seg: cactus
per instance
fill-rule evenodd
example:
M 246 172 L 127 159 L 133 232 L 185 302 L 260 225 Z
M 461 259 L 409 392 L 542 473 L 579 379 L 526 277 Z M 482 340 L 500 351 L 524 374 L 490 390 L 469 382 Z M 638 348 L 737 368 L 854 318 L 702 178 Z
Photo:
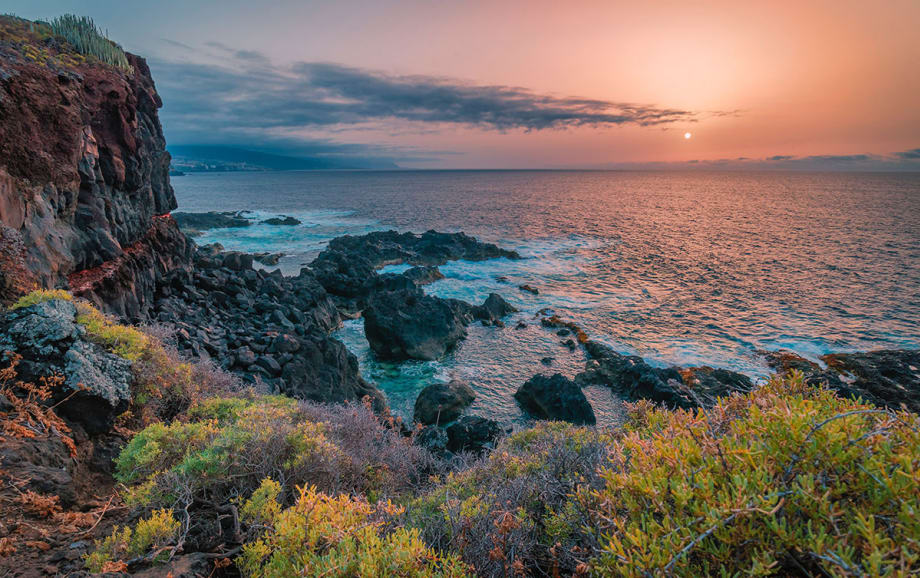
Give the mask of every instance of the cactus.
M 80 54 L 94 57 L 104 62 L 132 73 L 133 69 L 128 60 L 124 51 L 118 44 L 108 39 L 103 31 L 99 29 L 91 18 L 84 16 L 79 17 L 71 14 L 65 14 L 50 21 L 49 24 L 54 34 L 63 38 Z

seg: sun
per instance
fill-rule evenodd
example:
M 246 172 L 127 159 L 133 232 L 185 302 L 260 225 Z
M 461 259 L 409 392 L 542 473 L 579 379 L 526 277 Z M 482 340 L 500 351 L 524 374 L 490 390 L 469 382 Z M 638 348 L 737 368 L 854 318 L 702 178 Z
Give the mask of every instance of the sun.
M 684 138 L 688 140 L 692 137 L 692 133 L 690 132 L 685 132 L 684 134 Z

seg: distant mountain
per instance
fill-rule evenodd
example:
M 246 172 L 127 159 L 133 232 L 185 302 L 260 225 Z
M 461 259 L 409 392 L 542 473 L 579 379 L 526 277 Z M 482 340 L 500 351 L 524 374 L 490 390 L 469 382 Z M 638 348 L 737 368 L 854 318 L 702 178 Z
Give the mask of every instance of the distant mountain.
M 193 172 L 250 171 L 326 170 L 335 169 L 392 169 L 400 167 L 386 159 L 358 158 L 297 157 L 254 151 L 228 146 L 196 145 L 174 145 L 167 147 L 172 156 L 172 167 L 174 171 L 182 173 Z

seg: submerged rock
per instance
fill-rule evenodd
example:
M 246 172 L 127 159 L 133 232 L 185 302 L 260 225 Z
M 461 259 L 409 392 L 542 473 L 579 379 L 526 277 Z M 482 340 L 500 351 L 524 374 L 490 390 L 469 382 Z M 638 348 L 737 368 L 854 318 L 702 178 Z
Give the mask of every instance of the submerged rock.
M 557 373 L 549 377 L 541 374 L 536 375 L 522 385 L 515 394 L 515 398 L 528 413 L 537 418 L 566 421 L 577 424 L 585 424 L 592 425 L 596 423 L 596 419 L 593 409 L 579 386 L 574 382 L 561 374 Z
M 416 400 L 414 411 L 414 418 L 416 422 L 428 425 L 442 425 L 457 419 L 465 408 L 471 404 L 475 398 L 475 393 L 469 385 L 459 380 L 452 380 L 451 382 L 434 384 L 428 386 L 422 390 Z

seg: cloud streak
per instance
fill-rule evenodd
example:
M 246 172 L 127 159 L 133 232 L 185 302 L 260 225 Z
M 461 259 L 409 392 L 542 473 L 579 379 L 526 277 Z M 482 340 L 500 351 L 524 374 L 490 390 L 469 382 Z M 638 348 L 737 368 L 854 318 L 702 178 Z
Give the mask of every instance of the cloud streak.
M 400 125 L 407 127 L 457 125 L 492 131 L 536 131 L 558 129 L 628 125 L 665 126 L 678 122 L 695 122 L 699 117 L 722 113 L 698 112 L 652 105 L 542 94 L 518 86 L 478 85 L 447 78 L 427 76 L 400 76 L 333 63 L 301 62 L 285 67 L 274 66 L 259 52 L 236 50 L 220 43 L 207 43 L 204 54 L 216 62 L 195 62 L 155 59 L 150 62 L 167 106 L 162 114 L 170 137 L 186 143 L 212 141 L 226 137 L 275 140 L 310 131 L 326 134 L 337 130 Z

